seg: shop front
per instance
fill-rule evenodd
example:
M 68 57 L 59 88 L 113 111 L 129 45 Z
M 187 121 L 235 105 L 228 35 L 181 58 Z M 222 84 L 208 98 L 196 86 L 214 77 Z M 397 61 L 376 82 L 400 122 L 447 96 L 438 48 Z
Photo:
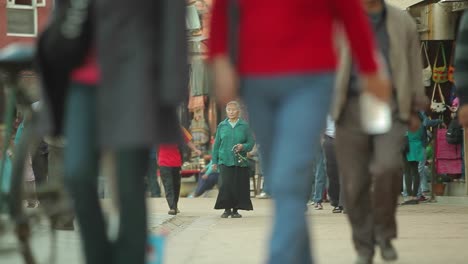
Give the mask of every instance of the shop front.
M 431 100 L 431 106 L 427 113 L 431 118 L 443 120 L 445 125 L 441 125 L 431 130 L 433 149 L 433 161 L 428 164 L 432 172 L 432 189 L 436 190 L 439 186 L 442 186 L 440 195 L 453 196 L 468 196 L 468 185 L 466 181 L 468 159 L 466 153 L 467 149 L 463 147 L 468 139 L 468 132 L 464 132 L 464 139 L 458 144 L 448 143 L 447 136 L 447 127 L 456 116 L 458 108 L 458 100 L 456 96 L 456 81 L 453 77 L 454 67 L 453 63 L 456 46 L 456 40 L 460 18 L 463 10 L 468 9 L 468 1 L 464 0 L 423 1 L 414 0 L 386 0 L 391 4 L 409 12 L 414 18 L 417 23 L 422 45 L 420 50 L 424 65 L 423 74 L 423 81 L 426 88 L 426 94 Z

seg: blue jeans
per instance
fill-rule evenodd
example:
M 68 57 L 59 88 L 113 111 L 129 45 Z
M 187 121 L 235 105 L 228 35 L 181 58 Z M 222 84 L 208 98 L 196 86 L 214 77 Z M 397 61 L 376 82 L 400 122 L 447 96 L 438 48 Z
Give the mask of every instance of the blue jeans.
M 322 203 L 323 201 L 323 195 L 326 183 L 326 182 L 325 159 L 323 149 L 319 147 L 319 150 L 316 154 L 315 161 L 313 165 L 314 167 L 313 171 L 314 171 L 315 182 L 314 186 L 314 190 L 312 190 L 312 194 L 313 196 L 312 200 L 316 203 Z
M 207 179 L 203 179 L 201 176 L 203 175 L 200 173 L 196 189 L 194 193 L 194 197 L 198 197 L 202 195 L 207 191 L 212 189 L 218 182 L 219 177 L 219 173 L 215 172 L 209 174 Z
M 270 77 L 250 77 L 242 80 L 242 94 L 249 110 L 250 121 L 262 150 L 265 174 L 269 176 L 274 200 L 275 215 L 268 259 L 269 264 L 299 263 L 304 264 L 313 263 L 310 248 L 308 226 L 305 216 L 307 198 L 310 196 L 310 190 L 313 180 L 313 176 L 310 172 L 310 163 L 319 146 L 319 137 L 324 128 L 333 90 L 334 73 L 329 73 L 309 75 L 294 75 Z

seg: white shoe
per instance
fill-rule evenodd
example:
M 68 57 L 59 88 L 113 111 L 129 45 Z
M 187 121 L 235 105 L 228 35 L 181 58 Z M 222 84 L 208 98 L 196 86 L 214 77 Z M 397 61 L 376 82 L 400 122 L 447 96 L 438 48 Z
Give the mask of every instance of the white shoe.
M 258 199 L 270 199 L 271 197 L 271 196 L 264 192 L 261 192 L 260 194 L 255 197 Z

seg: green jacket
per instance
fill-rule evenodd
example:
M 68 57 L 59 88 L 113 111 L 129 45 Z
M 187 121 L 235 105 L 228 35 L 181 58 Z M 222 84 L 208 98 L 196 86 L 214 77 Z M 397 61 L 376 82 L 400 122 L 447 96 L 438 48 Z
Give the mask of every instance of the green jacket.
M 243 144 L 243 149 L 240 153 L 241 157 L 246 157 L 246 153 L 252 150 L 255 143 L 249 126 L 244 120 L 240 119 L 233 129 L 227 118 L 218 125 L 216 135 L 215 142 L 213 147 L 212 156 L 212 164 L 221 164 L 227 166 L 231 166 L 248 167 L 247 159 L 240 159 L 234 154 L 233 147 L 238 144 Z

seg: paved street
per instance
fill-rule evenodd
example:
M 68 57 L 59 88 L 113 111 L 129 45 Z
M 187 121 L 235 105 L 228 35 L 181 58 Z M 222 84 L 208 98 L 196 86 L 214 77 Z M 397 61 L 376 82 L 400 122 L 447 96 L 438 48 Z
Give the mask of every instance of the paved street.
M 168 217 L 165 199 L 149 199 L 150 217 L 150 232 L 158 232 L 162 229 L 170 230 L 165 259 L 167 264 L 263 263 L 265 254 L 272 212 L 269 200 L 253 199 L 255 211 L 242 213 L 244 217 L 240 219 L 219 219 L 220 211 L 212 210 L 214 198 L 199 198 L 197 199 L 181 199 L 180 206 L 181 213 L 176 217 Z M 419 263 L 432 264 L 468 264 L 468 206 L 456 205 L 422 204 L 417 206 L 400 207 L 398 215 L 400 238 L 395 244 L 400 254 L 400 260 L 396 263 L 407 264 Z M 350 231 L 344 214 L 331 214 L 331 207 L 327 204 L 322 212 L 311 210 L 307 213 L 312 228 L 310 230 L 314 237 L 314 247 L 317 263 L 334 264 L 350 264 L 355 257 L 350 241 Z M 80 253 L 79 235 L 75 232 L 59 232 L 59 246 L 58 263 L 77 264 L 83 263 Z M 39 231 L 35 241 L 35 249 L 44 255 L 48 253 L 45 227 Z M 0 264 L 18 264 L 22 263 L 15 254 L 0 257 Z M 378 256 L 375 263 L 383 263 Z M 49 262 L 43 260 L 40 264 Z

